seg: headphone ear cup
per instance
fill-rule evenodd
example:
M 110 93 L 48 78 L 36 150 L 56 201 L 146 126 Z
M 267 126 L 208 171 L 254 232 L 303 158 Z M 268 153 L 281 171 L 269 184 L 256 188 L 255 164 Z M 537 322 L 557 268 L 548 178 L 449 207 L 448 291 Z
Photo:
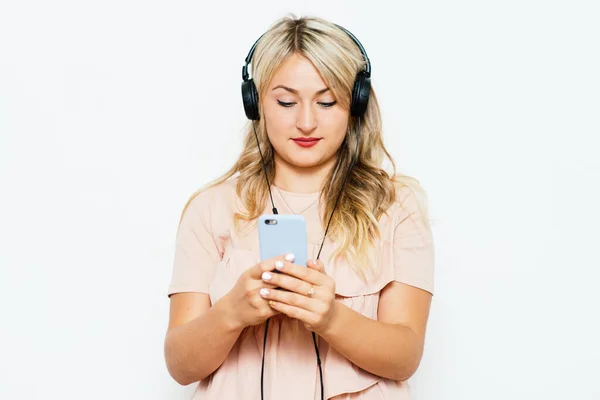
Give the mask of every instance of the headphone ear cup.
M 371 86 L 371 82 L 370 77 L 363 72 L 361 72 L 356 77 L 352 94 L 351 111 L 351 115 L 357 117 L 362 117 L 367 109 Z
M 253 120 L 259 120 L 258 93 L 255 85 L 252 79 L 248 79 L 250 80 L 243 81 L 241 89 L 242 93 L 242 99 L 245 112 L 248 119 Z

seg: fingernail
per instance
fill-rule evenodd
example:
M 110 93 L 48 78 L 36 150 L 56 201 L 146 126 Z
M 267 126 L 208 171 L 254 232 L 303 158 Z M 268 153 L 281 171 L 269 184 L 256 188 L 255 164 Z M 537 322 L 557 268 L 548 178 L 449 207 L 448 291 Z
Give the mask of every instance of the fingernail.
M 279 270 L 281 270 L 282 269 L 284 265 L 283 261 L 279 260 L 278 259 L 275 263 L 275 267 Z
M 261 288 L 263 289 L 260 289 L 260 295 L 264 297 L 269 295 L 269 290 L 265 288 Z
M 267 280 L 267 281 L 271 279 L 272 277 L 271 273 L 265 271 L 264 273 L 263 271 L 262 278 L 263 280 Z
M 285 260 L 289 262 L 293 262 L 295 259 L 295 255 L 292 253 L 290 253 L 285 256 Z

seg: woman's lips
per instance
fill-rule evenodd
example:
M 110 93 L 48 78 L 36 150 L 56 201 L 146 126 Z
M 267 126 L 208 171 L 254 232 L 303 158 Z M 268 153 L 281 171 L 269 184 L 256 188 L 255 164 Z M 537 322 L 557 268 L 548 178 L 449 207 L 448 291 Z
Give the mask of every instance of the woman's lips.
M 317 144 L 321 139 L 319 138 L 295 138 L 293 139 L 292 139 L 296 144 L 304 148 L 308 148 L 313 146 Z

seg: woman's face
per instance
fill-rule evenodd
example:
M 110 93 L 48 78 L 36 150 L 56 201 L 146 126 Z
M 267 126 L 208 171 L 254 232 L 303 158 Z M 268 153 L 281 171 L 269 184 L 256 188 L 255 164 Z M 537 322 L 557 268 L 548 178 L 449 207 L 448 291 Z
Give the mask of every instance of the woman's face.
M 333 164 L 337 151 L 344 139 L 347 128 L 349 112 L 338 104 L 316 69 L 310 61 L 301 55 L 294 54 L 286 59 L 273 78 L 266 94 L 262 100 L 263 112 L 269 139 L 275 149 L 275 159 L 277 163 L 283 162 L 296 167 L 316 167 L 327 164 Z

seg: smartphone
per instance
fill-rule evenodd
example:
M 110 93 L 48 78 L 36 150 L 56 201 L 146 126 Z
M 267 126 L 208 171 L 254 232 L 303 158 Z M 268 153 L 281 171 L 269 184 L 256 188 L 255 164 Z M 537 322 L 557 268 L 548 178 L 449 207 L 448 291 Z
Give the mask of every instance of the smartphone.
M 270 214 L 264 214 L 259 217 L 258 225 L 260 255 L 261 261 L 274 257 L 290 253 L 295 255 L 294 263 L 302 266 L 306 266 L 307 258 L 307 236 L 306 223 L 304 217 L 300 215 L 278 214 L 274 215 Z

